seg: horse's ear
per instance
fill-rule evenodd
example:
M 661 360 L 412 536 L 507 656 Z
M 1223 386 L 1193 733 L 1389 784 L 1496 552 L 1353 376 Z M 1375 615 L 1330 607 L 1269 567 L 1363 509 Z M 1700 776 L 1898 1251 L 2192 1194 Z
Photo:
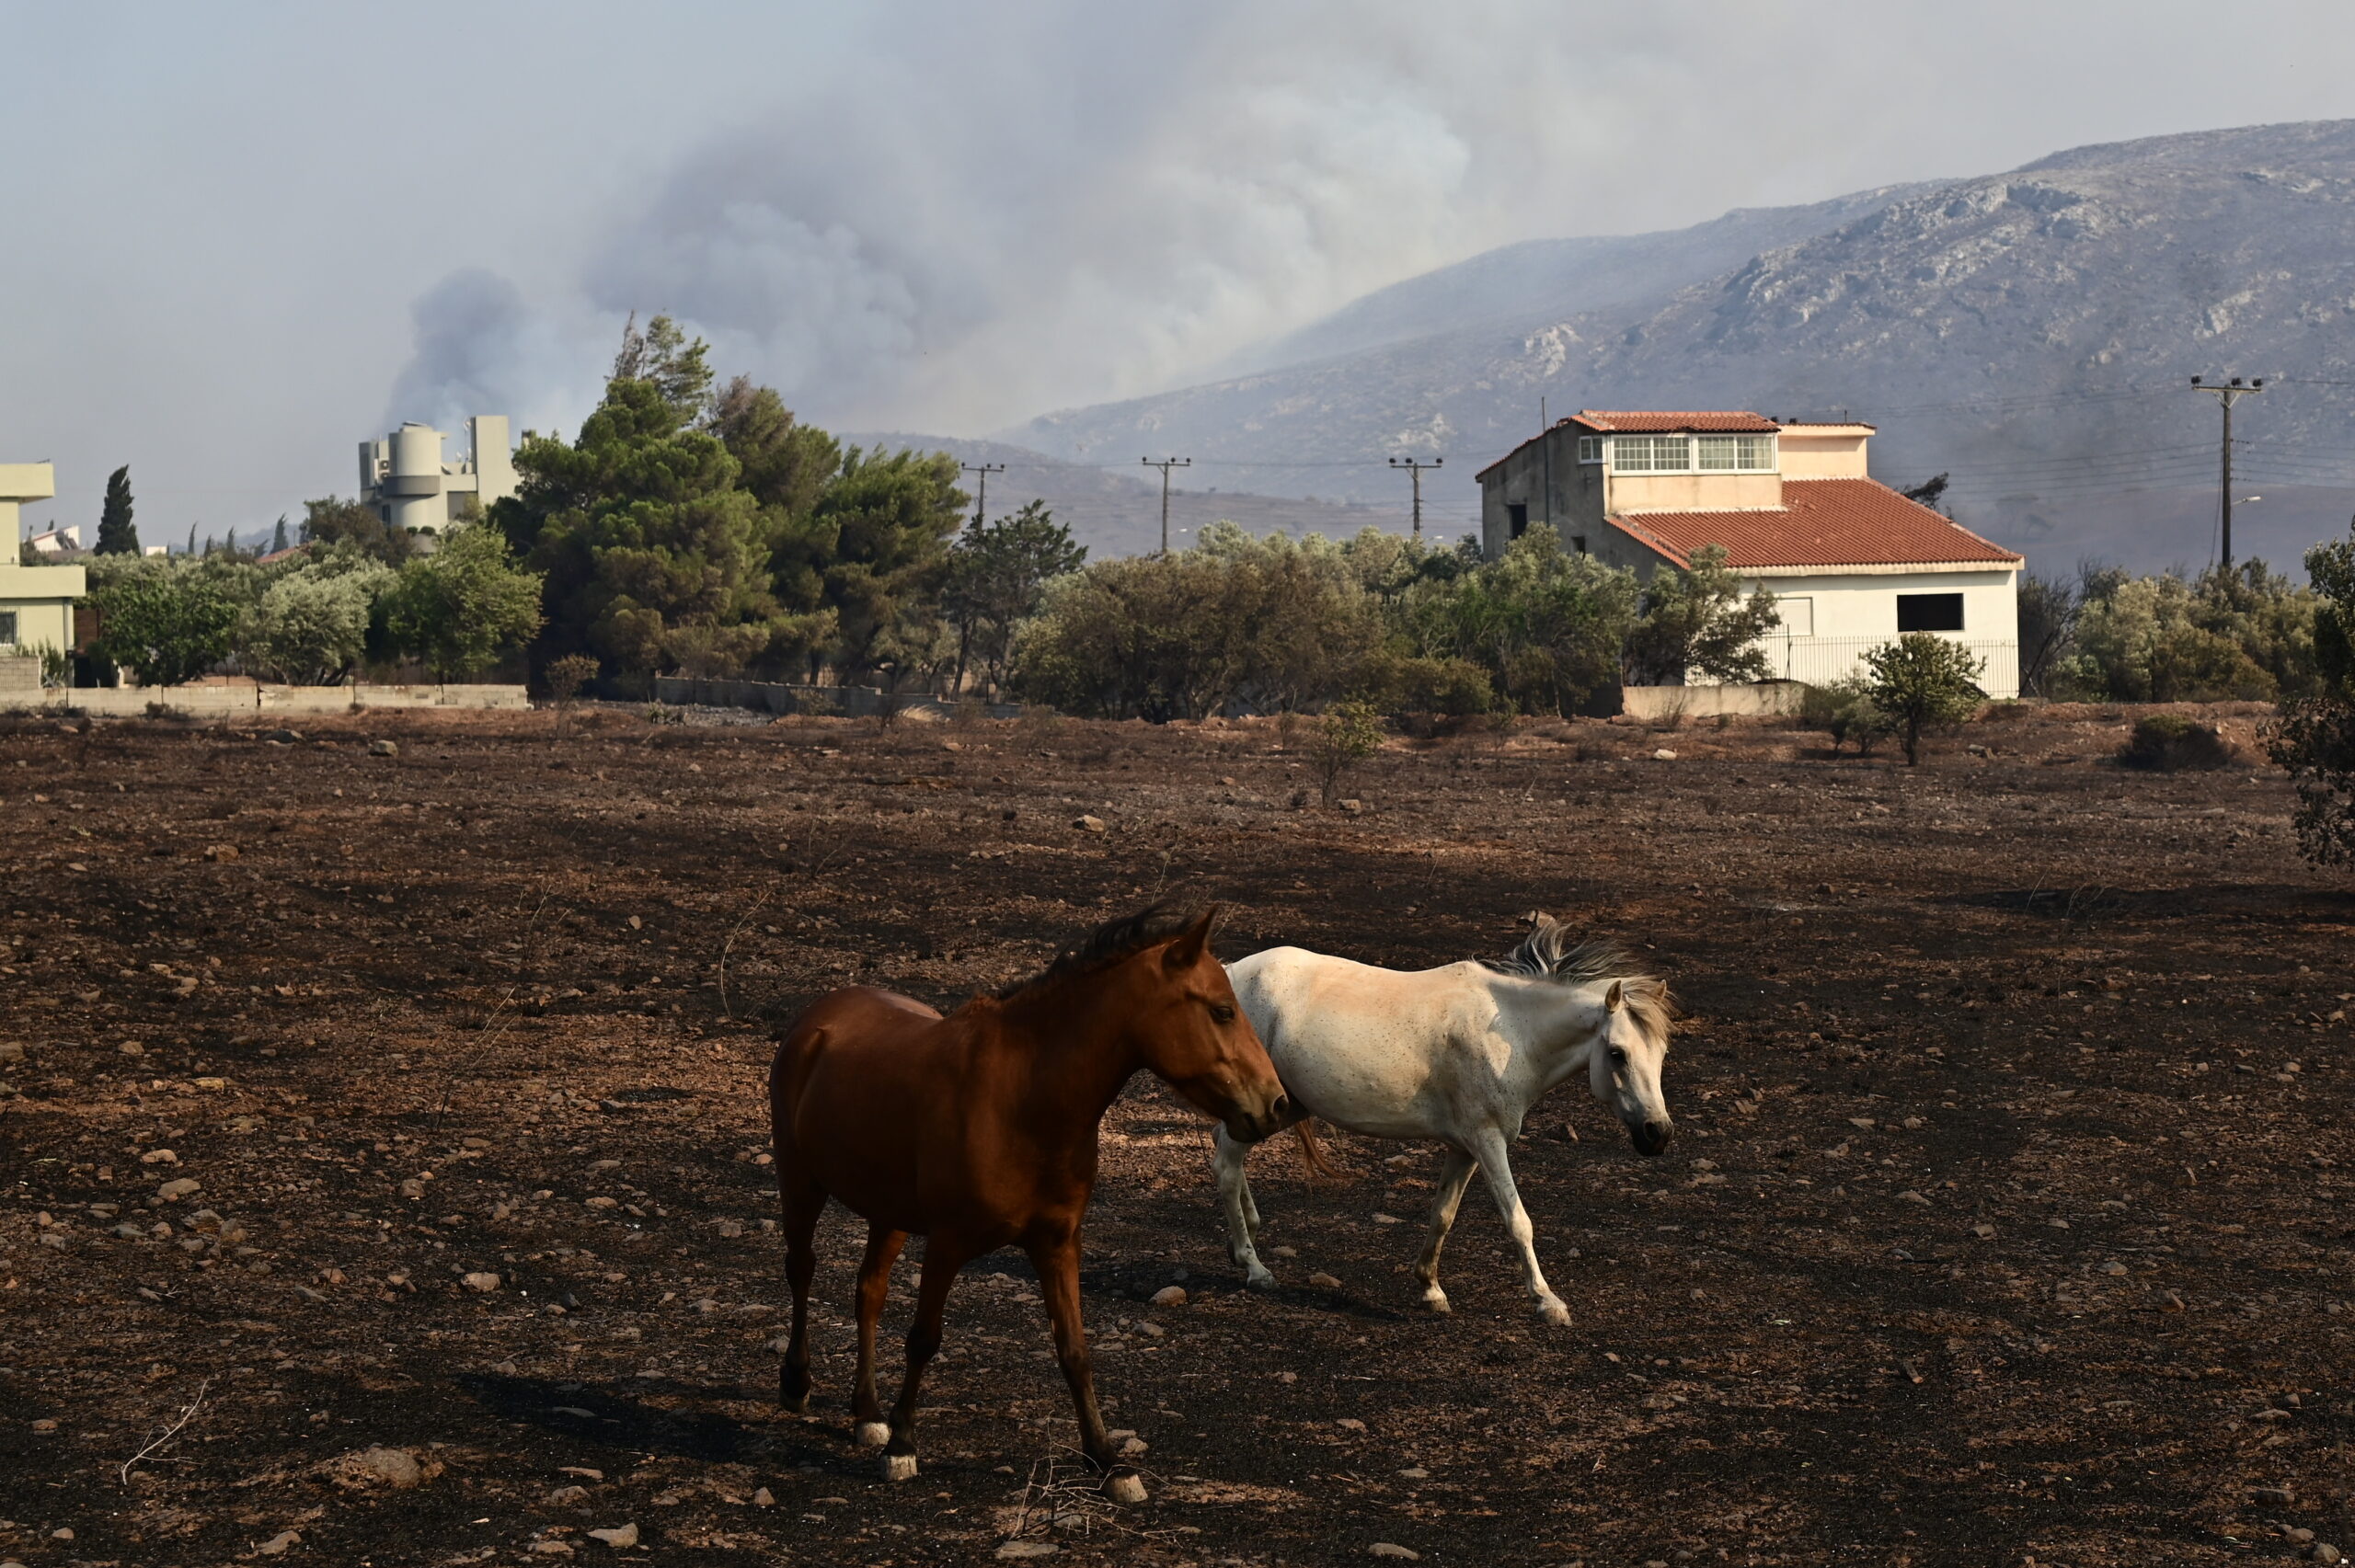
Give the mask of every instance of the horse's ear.
M 1212 905 L 1166 949 L 1165 963 L 1173 971 L 1187 968 L 1200 961 L 1221 910 L 1219 906 Z
M 1614 979 L 1608 990 L 1604 1001 L 1606 1012 L 1614 1013 L 1620 1010 L 1624 1003 L 1624 981 Z

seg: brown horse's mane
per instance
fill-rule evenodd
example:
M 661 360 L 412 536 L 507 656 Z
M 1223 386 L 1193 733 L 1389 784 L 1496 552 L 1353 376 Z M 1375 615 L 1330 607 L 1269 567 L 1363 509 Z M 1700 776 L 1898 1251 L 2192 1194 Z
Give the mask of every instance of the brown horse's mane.
M 1003 1002 L 1103 969 L 1156 944 L 1169 941 L 1186 931 L 1200 918 L 1200 910 L 1161 902 L 1132 914 L 1103 923 L 1041 970 L 999 988 L 994 997 Z

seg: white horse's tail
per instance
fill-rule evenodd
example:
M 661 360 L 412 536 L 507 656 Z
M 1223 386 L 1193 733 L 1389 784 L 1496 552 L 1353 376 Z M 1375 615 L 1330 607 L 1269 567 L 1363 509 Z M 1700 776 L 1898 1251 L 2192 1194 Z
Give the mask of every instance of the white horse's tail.
M 1292 1130 L 1297 1139 L 1304 1169 L 1312 1178 L 1320 1175 L 1338 1179 L 1341 1173 L 1327 1159 L 1313 1130 L 1313 1118 L 1304 1117 L 1292 1125 Z

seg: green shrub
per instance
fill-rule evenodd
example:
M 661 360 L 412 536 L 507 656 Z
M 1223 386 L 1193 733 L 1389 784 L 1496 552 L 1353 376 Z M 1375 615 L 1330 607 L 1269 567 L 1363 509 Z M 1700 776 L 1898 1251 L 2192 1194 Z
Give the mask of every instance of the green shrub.
M 1354 764 L 1374 754 L 1381 745 L 1383 731 L 1378 713 L 1371 704 L 1353 700 L 1334 704 L 1324 715 L 1310 746 L 1310 755 L 1319 778 L 1322 804 L 1331 805 L 1339 780 Z
M 1875 708 L 1887 715 L 1903 748 L 1909 766 L 1917 763 L 1919 740 L 1924 728 L 1960 723 L 1973 712 L 1983 695 L 1977 684 L 1983 670 L 1983 661 L 1958 644 L 1926 632 L 1913 632 L 1867 652 L 1863 658 L 1867 670 L 1862 688 Z
M 2237 761 L 2234 750 L 2216 728 L 2182 715 L 2161 714 L 2140 718 L 2115 756 L 2122 767 L 2169 773 L 2184 770 L 2217 769 L 2233 765 Z
M 1862 756 L 1892 733 L 1895 727 L 1890 717 L 1876 705 L 1861 677 L 1849 677 L 1821 686 L 1808 686 L 1803 693 L 1800 718 L 1807 727 L 1824 730 L 1832 738 L 1835 753 L 1844 744 L 1853 741 Z

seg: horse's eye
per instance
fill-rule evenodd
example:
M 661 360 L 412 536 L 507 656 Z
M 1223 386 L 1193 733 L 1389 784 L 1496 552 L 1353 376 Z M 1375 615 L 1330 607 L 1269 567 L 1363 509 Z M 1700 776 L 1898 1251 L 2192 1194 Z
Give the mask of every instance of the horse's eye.
M 1624 1066 L 1627 1060 L 1627 1053 L 1624 1048 L 1614 1047 L 1610 1048 L 1609 1058 L 1614 1065 Z
M 1235 1008 L 1224 1003 L 1212 1003 L 1210 1008 L 1214 1021 L 1222 1025 L 1232 1023 L 1235 1016 Z

